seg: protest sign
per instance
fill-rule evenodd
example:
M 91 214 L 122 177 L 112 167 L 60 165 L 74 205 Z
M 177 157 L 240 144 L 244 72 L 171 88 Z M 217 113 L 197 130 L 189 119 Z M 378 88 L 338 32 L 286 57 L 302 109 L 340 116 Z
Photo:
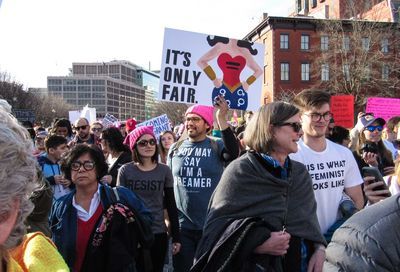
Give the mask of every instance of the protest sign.
M 367 103 L 366 112 L 369 112 L 374 113 L 375 118 L 376 117 L 380 117 L 386 120 L 386 121 L 392 117 L 395 116 L 400 116 L 400 99 L 398 98 L 392 98 L 374 97 L 370 97 L 372 98 L 368 98 Z
M 145 126 L 153 126 L 153 130 L 157 140 L 162 132 L 164 131 L 171 130 L 170 121 L 168 118 L 169 117 L 165 114 L 160 116 L 159 116 L 145 121 L 141 123 L 136 125 L 136 127 Z
M 103 126 L 106 128 L 114 126 L 116 126 L 117 123 L 118 125 L 118 119 L 112 115 L 108 113 L 107 112 L 102 121 Z
M 86 105 L 82 110 L 74 111 L 69 111 L 69 119 L 72 124 L 74 124 L 76 120 L 77 120 L 80 118 L 85 118 L 89 121 L 89 125 L 90 124 L 95 121 L 96 121 L 96 110 L 95 108 L 91 108 Z
M 333 114 L 334 122 L 335 120 L 335 125 L 341 126 L 347 128 L 353 128 L 354 126 L 354 96 L 350 95 L 342 95 L 338 96 L 332 96 L 331 99 L 331 111 Z
M 12 112 L 18 121 L 22 122 L 27 121 L 31 122 L 33 124 L 35 120 L 35 114 L 33 110 L 25 109 L 13 109 Z
M 246 41 L 179 30 L 166 28 L 164 35 L 164 42 L 161 67 L 159 100 L 171 102 L 208 105 L 212 106 L 216 96 L 221 95 L 227 100 L 230 108 L 244 110 L 257 110 L 260 105 L 262 82 L 264 46 Z

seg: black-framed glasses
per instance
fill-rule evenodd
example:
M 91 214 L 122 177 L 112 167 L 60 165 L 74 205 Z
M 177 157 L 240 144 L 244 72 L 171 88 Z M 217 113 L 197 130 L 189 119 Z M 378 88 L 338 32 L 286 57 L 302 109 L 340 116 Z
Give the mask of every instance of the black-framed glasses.
M 302 124 L 298 122 L 284 122 L 282 123 L 277 123 L 273 125 L 278 126 L 291 126 L 296 133 L 300 132 L 301 128 L 302 128 Z
M 325 121 L 330 121 L 330 120 L 333 116 L 334 115 L 330 112 L 326 112 L 322 114 L 314 112 L 308 114 L 304 113 L 304 115 L 308 116 L 312 119 L 310 120 L 317 122 L 321 120 L 322 117 Z
M 137 142 L 137 145 L 141 147 L 144 147 L 148 145 L 153 146 L 155 146 L 157 142 L 155 141 L 157 140 L 151 139 L 149 140 L 141 140 Z
M 71 169 L 75 171 L 79 171 L 82 165 L 84 169 L 88 171 L 93 170 L 95 166 L 95 163 L 92 161 L 84 161 L 83 163 L 79 161 L 76 161 L 71 163 Z
M 186 117 L 185 120 L 186 122 L 190 122 L 197 123 L 201 121 L 203 119 L 200 117 Z
M 371 132 L 375 132 L 373 131 L 378 130 L 380 133 L 383 129 L 383 127 L 379 125 L 375 126 L 371 125 L 369 127 L 368 125 L 365 129 Z
M 87 125 L 82 125 L 84 126 L 79 126 L 75 127 L 77 131 L 78 130 L 82 130 L 80 129 L 84 130 L 89 126 Z

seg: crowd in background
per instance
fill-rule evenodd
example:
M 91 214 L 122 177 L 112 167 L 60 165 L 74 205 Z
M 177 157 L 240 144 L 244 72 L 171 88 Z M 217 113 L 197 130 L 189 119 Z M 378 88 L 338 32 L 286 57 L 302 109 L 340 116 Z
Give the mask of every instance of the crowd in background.
M 358 113 L 356 126 L 350 129 L 335 125 L 335 118 L 330 111 L 330 95 L 325 91 L 305 90 L 294 97 L 293 103 L 275 102 L 263 106 L 256 112 L 246 111 L 241 122 L 235 126 L 227 122 L 229 107 L 223 96 L 217 96 L 213 107 L 197 105 L 188 108 L 181 124 L 176 124 L 171 131 L 164 131 L 156 138 L 152 126 L 138 126 L 133 118 L 114 126 L 105 127 L 100 120 L 91 123 L 85 118 L 79 118 L 73 124 L 67 119 L 59 119 L 46 128 L 39 124 L 22 126 L 10 113 L 10 107 L 2 100 L 0 104 L 0 208 L 0 250 L 2 262 L 0 271 L 264 271 L 393 271 L 399 267 L 399 236 L 394 224 L 398 221 L 400 181 L 400 116 L 395 116 L 386 121 L 370 113 Z M 378 231 L 387 230 L 388 239 Z

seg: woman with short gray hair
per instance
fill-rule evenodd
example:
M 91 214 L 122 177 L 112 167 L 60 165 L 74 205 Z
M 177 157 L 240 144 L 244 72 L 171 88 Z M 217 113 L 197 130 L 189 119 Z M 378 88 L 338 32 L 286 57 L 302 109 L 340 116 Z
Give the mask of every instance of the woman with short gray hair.
M 0 106 L 0 225 L 1 269 L 6 268 L 6 271 L 22 271 L 22 267 L 26 267 L 29 270 L 43 271 L 47 266 L 64 271 L 68 269 L 65 264 L 54 245 L 42 234 L 38 232 L 26 235 L 26 228 L 24 222 L 33 209 L 33 205 L 29 199 L 30 195 L 37 185 L 36 180 L 37 175 L 36 168 L 36 161 L 32 153 L 33 149 L 32 142 L 26 129 L 20 125 L 16 119 L 8 112 L 6 108 Z

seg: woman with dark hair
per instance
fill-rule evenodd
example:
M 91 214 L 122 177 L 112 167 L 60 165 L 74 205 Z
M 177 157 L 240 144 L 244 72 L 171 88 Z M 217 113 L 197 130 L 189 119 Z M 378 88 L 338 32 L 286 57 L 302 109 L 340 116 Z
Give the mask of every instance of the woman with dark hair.
M 114 127 L 110 127 L 102 131 L 100 138 L 100 143 L 103 153 L 107 154 L 106 161 L 108 165 L 108 174 L 104 176 L 101 180 L 107 183 L 112 187 L 116 186 L 117 177 L 119 168 L 123 165 L 127 163 L 132 161 L 132 154 L 128 146 L 123 144 L 124 139 L 119 129 Z
M 320 229 L 316 212 L 316 204 L 310 175 L 304 165 L 290 159 L 288 155 L 297 151 L 297 142 L 302 134 L 299 109 L 288 103 L 282 102 L 275 102 L 263 106 L 254 115 L 247 126 L 244 135 L 244 143 L 250 150 L 230 164 L 225 170 L 211 198 L 203 234 L 196 253 L 196 262 L 190 271 L 321 271 L 324 258 L 325 241 Z
M 100 178 L 106 174 L 108 168 L 101 150 L 95 145 L 77 144 L 70 150 L 61 163 L 61 168 L 66 178 L 72 181 L 75 185 L 75 190 L 57 200 L 53 204 L 49 219 L 52 233 L 52 238 L 62 256 L 63 256 L 71 271 L 112 271 L 134 271 L 135 262 L 128 235 L 125 228 L 130 222 L 134 222 L 135 218 L 130 218 L 128 206 L 132 208 L 145 220 L 146 224 L 150 224 L 151 216 L 141 200 L 127 188 L 118 188 L 117 191 L 121 205 L 111 205 L 110 196 L 112 191 L 109 187 L 99 183 Z M 115 245 L 117 249 L 112 250 Z M 123 270 L 128 268 L 132 270 Z
M 162 272 L 168 244 L 167 230 L 164 219 L 164 204 L 167 210 L 171 224 L 172 248 L 172 253 L 175 254 L 179 252 L 181 246 L 180 242 L 179 231 L 178 217 L 173 188 L 173 179 L 171 170 L 168 166 L 158 162 L 157 142 L 151 126 L 142 126 L 135 129 L 128 135 L 130 147 L 133 154 L 133 162 L 126 164 L 120 168 L 117 181 L 117 186 L 125 186 L 139 195 L 151 212 L 154 218 L 152 230 L 155 238 L 153 245 L 150 250 L 151 258 L 154 272 Z M 145 270 L 138 264 L 139 272 Z
M 377 167 L 383 176 L 392 174 L 394 171 L 394 164 L 391 153 L 385 146 L 382 140 L 382 131 L 385 124 L 385 120 L 381 118 L 375 118 L 373 115 L 367 114 L 360 118 L 360 121 L 363 126 L 359 135 L 356 147 L 356 149 L 353 153 L 359 167 L 360 171 L 364 167 L 370 166 L 373 167 Z
M 328 139 L 340 145 L 342 145 L 349 148 L 350 140 L 350 134 L 349 130 L 341 126 L 334 126 Z
M 247 92 L 249 88 L 263 72 L 261 68 L 254 59 L 252 56 L 258 54 L 257 50 L 252 48 L 253 43 L 245 41 L 238 40 L 217 36 L 207 36 L 207 42 L 212 48 L 207 52 L 198 60 L 197 64 L 214 84 L 214 88 L 212 94 L 212 101 L 220 95 L 224 96 L 230 108 L 245 110 L 247 109 L 248 101 Z M 209 62 L 217 57 L 217 63 L 221 70 L 223 75 L 222 79 L 218 77 L 213 69 L 209 64 Z M 240 77 L 242 71 L 247 65 L 253 72 L 253 74 L 243 81 Z
M 167 158 L 168 153 L 171 146 L 176 140 L 176 138 L 173 132 L 171 131 L 165 131 L 161 133 L 159 137 L 159 161 L 162 163 L 166 164 Z
M 65 137 L 66 138 L 68 142 L 72 140 L 73 136 L 73 133 L 71 124 L 69 120 L 67 119 L 59 119 L 54 123 L 51 134 L 53 134 Z

